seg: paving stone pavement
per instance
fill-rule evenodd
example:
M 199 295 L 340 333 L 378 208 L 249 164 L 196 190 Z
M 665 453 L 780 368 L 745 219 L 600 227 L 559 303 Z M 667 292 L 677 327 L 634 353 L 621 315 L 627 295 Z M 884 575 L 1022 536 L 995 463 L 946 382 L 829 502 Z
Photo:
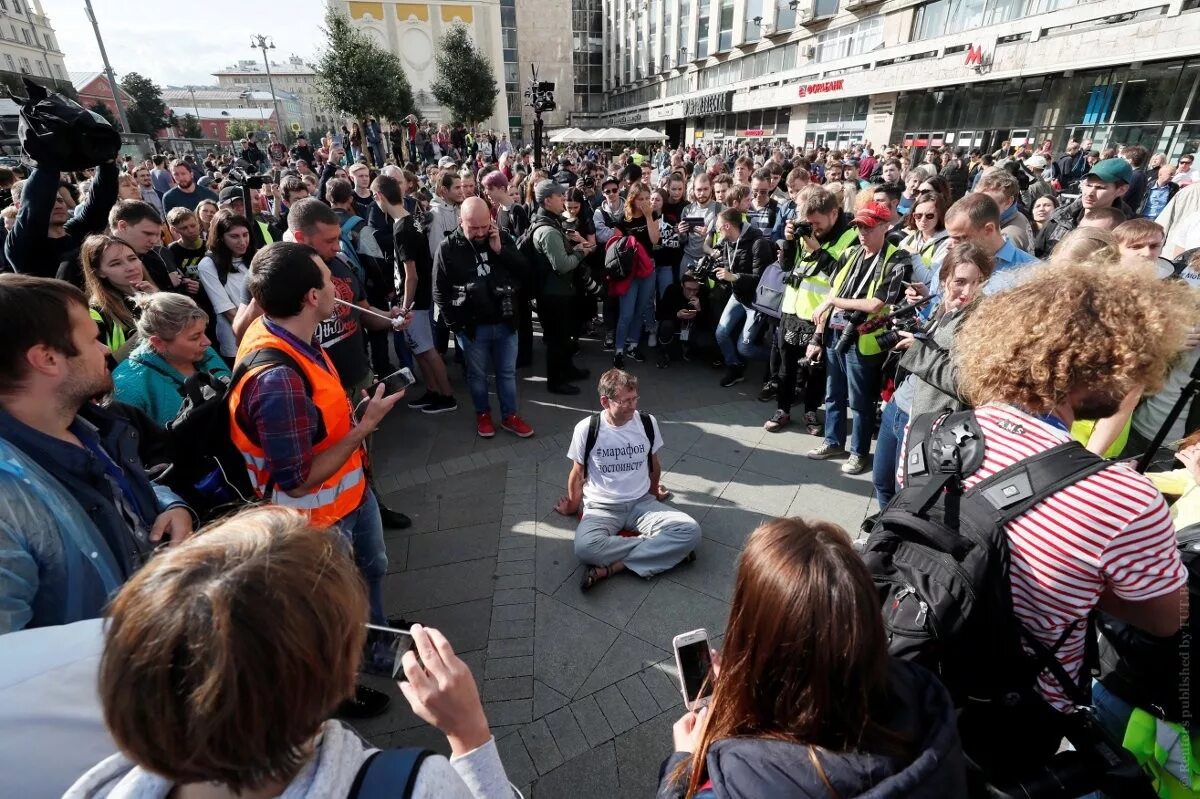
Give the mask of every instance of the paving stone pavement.
M 569 465 L 565 455 L 574 423 L 599 406 L 591 389 L 566 404 L 546 393 L 538 377 L 521 377 L 522 411 L 538 433 L 532 439 L 478 439 L 460 373 L 451 367 L 463 409 L 433 417 L 399 408 L 376 437 L 374 453 L 379 490 L 387 503 L 413 517 L 412 528 L 386 532 L 390 564 L 384 592 L 388 613 L 440 628 L 472 669 L 510 779 L 526 798 L 653 797 L 660 763 L 672 751 L 671 726 L 683 710 L 669 642 L 677 633 L 703 626 L 718 644 L 725 627 L 739 552 L 758 521 L 778 515 L 819 516 L 855 531 L 872 508 L 870 475 L 843 476 L 839 461 L 815 462 L 802 457 L 819 440 L 794 429 L 771 435 L 761 427 L 774 405 L 755 401 L 756 384 L 720 389 L 717 373 L 695 363 L 662 371 L 634 362 L 631 369 L 642 378 L 640 407 L 658 417 L 665 447 L 660 452 L 672 504 L 700 521 L 704 535 L 695 561 L 647 581 L 623 572 L 583 595 L 577 586 L 582 572 L 573 552 L 574 521 L 555 514 L 553 505 L 563 493 Z M 446 753 L 445 738 L 416 717 L 393 684 L 367 677 L 394 697 L 389 714 L 357 724 L 359 731 L 380 746 L 421 745 Z M 595 352 L 589 364 L 596 375 L 607 363 Z

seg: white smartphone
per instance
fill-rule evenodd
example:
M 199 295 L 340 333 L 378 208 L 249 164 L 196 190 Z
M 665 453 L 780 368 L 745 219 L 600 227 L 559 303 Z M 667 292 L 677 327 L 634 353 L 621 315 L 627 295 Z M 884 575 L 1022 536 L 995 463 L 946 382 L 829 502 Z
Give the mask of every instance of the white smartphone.
M 408 631 L 370 624 L 366 624 L 367 637 L 362 665 L 363 671 L 380 676 L 403 680 L 402 656 L 414 646 L 414 640 Z
M 685 705 L 689 711 L 694 711 L 708 705 L 712 691 L 711 668 L 712 664 L 711 653 L 707 631 L 701 628 L 674 637 L 672 641 L 681 689 Z

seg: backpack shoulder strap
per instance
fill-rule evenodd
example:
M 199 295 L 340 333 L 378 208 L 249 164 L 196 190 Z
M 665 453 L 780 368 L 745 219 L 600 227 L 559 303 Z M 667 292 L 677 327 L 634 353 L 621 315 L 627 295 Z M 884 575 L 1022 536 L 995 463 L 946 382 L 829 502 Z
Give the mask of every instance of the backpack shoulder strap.
M 1079 442 L 1073 440 L 1058 445 L 1014 464 L 981 481 L 964 495 L 964 501 L 976 502 L 982 500 L 981 506 L 997 526 L 1006 525 L 1013 520 L 1053 494 L 1109 467 L 1113 463 L 1089 451 Z
M 587 475 L 590 454 L 594 448 L 597 441 L 600 421 L 600 414 L 595 414 L 590 417 L 585 443 L 583 458 L 583 466 L 585 479 Z
M 639 416 L 649 442 L 650 449 L 652 450 L 656 439 L 652 417 L 649 413 L 645 412 L 639 411 Z
M 434 753 L 429 750 L 418 748 L 386 749 L 374 753 L 360 766 L 346 799 L 391 799 L 411 796 L 418 771 L 425 758 Z
M 231 391 L 246 375 L 250 370 L 262 366 L 285 365 L 295 371 L 300 378 L 304 386 L 306 394 L 311 397 L 313 393 L 313 388 L 305 372 L 292 356 L 280 349 L 272 347 L 267 347 L 255 351 L 247 358 L 237 363 L 230 379 L 229 387 Z

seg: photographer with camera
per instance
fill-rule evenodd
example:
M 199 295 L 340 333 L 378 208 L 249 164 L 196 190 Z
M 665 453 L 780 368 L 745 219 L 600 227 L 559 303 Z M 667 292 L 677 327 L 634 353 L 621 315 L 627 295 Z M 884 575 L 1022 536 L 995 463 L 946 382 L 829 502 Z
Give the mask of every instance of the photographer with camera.
M 896 473 L 901 446 L 909 420 L 923 414 L 963 410 L 964 404 L 958 393 L 955 366 L 951 356 L 955 333 L 982 294 L 982 288 L 992 273 L 994 261 L 986 251 L 971 242 L 962 242 L 946 254 L 938 273 L 941 301 L 930 322 L 922 328 L 916 328 L 920 321 L 913 313 L 895 321 L 895 327 L 878 338 L 881 349 L 902 353 L 898 369 L 907 376 L 898 376 L 895 390 L 883 410 L 873 466 L 873 482 L 880 509 L 886 507 L 896 492 Z M 928 291 L 922 283 L 911 283 L 904 297 L 909 304 L 928 296 Z
M 433 264 L 433 299 L 464 354 L 468 385 L 477 417 L 477 432 L 480 437 L 490 438 L 496 435 L 488 398 L 488 373 L 493 371 L 502 414 L 501 426 L 521 438 L 531 437 L 535 432 L 517 413 L 516 376 L 517 343 L 515 297 L 522 284 L 534 286 L 534 277 L 509 236 L 499 231 L 483 198 L 470 198 L 462 204 L 462 224 L 448 233 L 437 247 Z
M 720 212 L 717 225 L 723 239 L 716 245 L 722 265 L 716 269 L 714 276 L 717 281 L 731 283 L 732 291 L 716 328 L 716 339 L 721 351 L 726 370 L 720 382 L 721 387 L 732 387 L 743 380 L 746 366 L 743 358 L 766 359 L 767 349 L 758 339 L 766 326 L 767 318 L 753 308 L 758 282 L 764 269 L 775 260 L 775 246 L 755 225 L 743 220 L 742 212 L 733 207 Z
M 577 293 L 574 274 L 594 248 L 576 230 L 564 230 L 562 222 L 566 190 L 562 184 L 551 180 L 542 180 L 535 186 L 535 196 L 538 206 L 527 236 L 531 237 L 535 274 L 533 279 L 538 299 L 538 315 L 543 328 L 543 340 L 546 348 L 547 390 L 552 394 L 577 395 L 582 391 L 570 381 L 587 379 L 589 372 L 572 364 L 572 337 L 576 330 Z
M 790 424 L 790 413 L 798 377 L 803 369 L 805 381 L 804 395 L 805 423 L 811 436 L 824 433 L 815 410 L 824 402 L 826 383 L 823 350 L 823 333 L 812 322 L 812 315 L 829 295 L 831 277 L 843 252 L 857 242 L 858 234 L 850 215 L 842 211 L 837 196 L 820 186 L 811 186 L 796 194 L 796 216 L 784 225 L 784 239 L 780 241 L 782 263 L 788 271 L 777 338 L 781 361 L 781 377 L 776 395 L 777 411 L 764 425 L 769 432 L 777 432 Z
M 866 471 L 884 357 L 877 340 L 879 331 L 858 334 L 857 325 L 881 315 L 886 307 L 898 303 L 904 290 L 904 282 L 911 280 L 911 255 L 886 241 L 893 210 L 883 204 L 869 203 L 855 215 L 853 224 L 858 230 L 859 244 L 848 248 L 841 255 L 830 285 L 830 296 L 813 312 L 812 321 L 823 332 L 827 369 L 825 436 L 821 445 L 807 453 L 808 458 L 823 460 L 845 453 L 845 415 L 847 404 L 854 410 L 853 429 L 849 460 L 841 467 L 844 474 L 859 474 Z

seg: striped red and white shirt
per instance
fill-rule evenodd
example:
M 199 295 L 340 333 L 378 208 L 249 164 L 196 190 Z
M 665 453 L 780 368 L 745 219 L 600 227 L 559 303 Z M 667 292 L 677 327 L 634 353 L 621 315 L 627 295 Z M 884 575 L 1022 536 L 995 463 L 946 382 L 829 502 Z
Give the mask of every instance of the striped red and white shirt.
M 1007 525 L 1013 605 L 1017 617 L 1035 637 L 1051 647 L 1071 623 L 1086 618 L 1106 589 L 1128 601 L 1145 601 L 1180 590 L 1187 577 L 1177 549 L 1174 528 L 1165 500 L 1147 479 L 1125 464 L 1116 464 L 1053 494 Z M 985 458 L 978 470 L 963 482 L 967 489 L 1007 467 L 1071 439 L 1066 432 L 1008 405 L 986 405 L 975 411 L 986 442 Z M 1081 626 L 1058 650 L 1058 658 L 1072 678 L 1078 677 L 1084 658 L 1085 629 Z M 1061 710 L 1069 706 L 1056 680 L 1044 671 L 1038 683 L 1043 696 Z

